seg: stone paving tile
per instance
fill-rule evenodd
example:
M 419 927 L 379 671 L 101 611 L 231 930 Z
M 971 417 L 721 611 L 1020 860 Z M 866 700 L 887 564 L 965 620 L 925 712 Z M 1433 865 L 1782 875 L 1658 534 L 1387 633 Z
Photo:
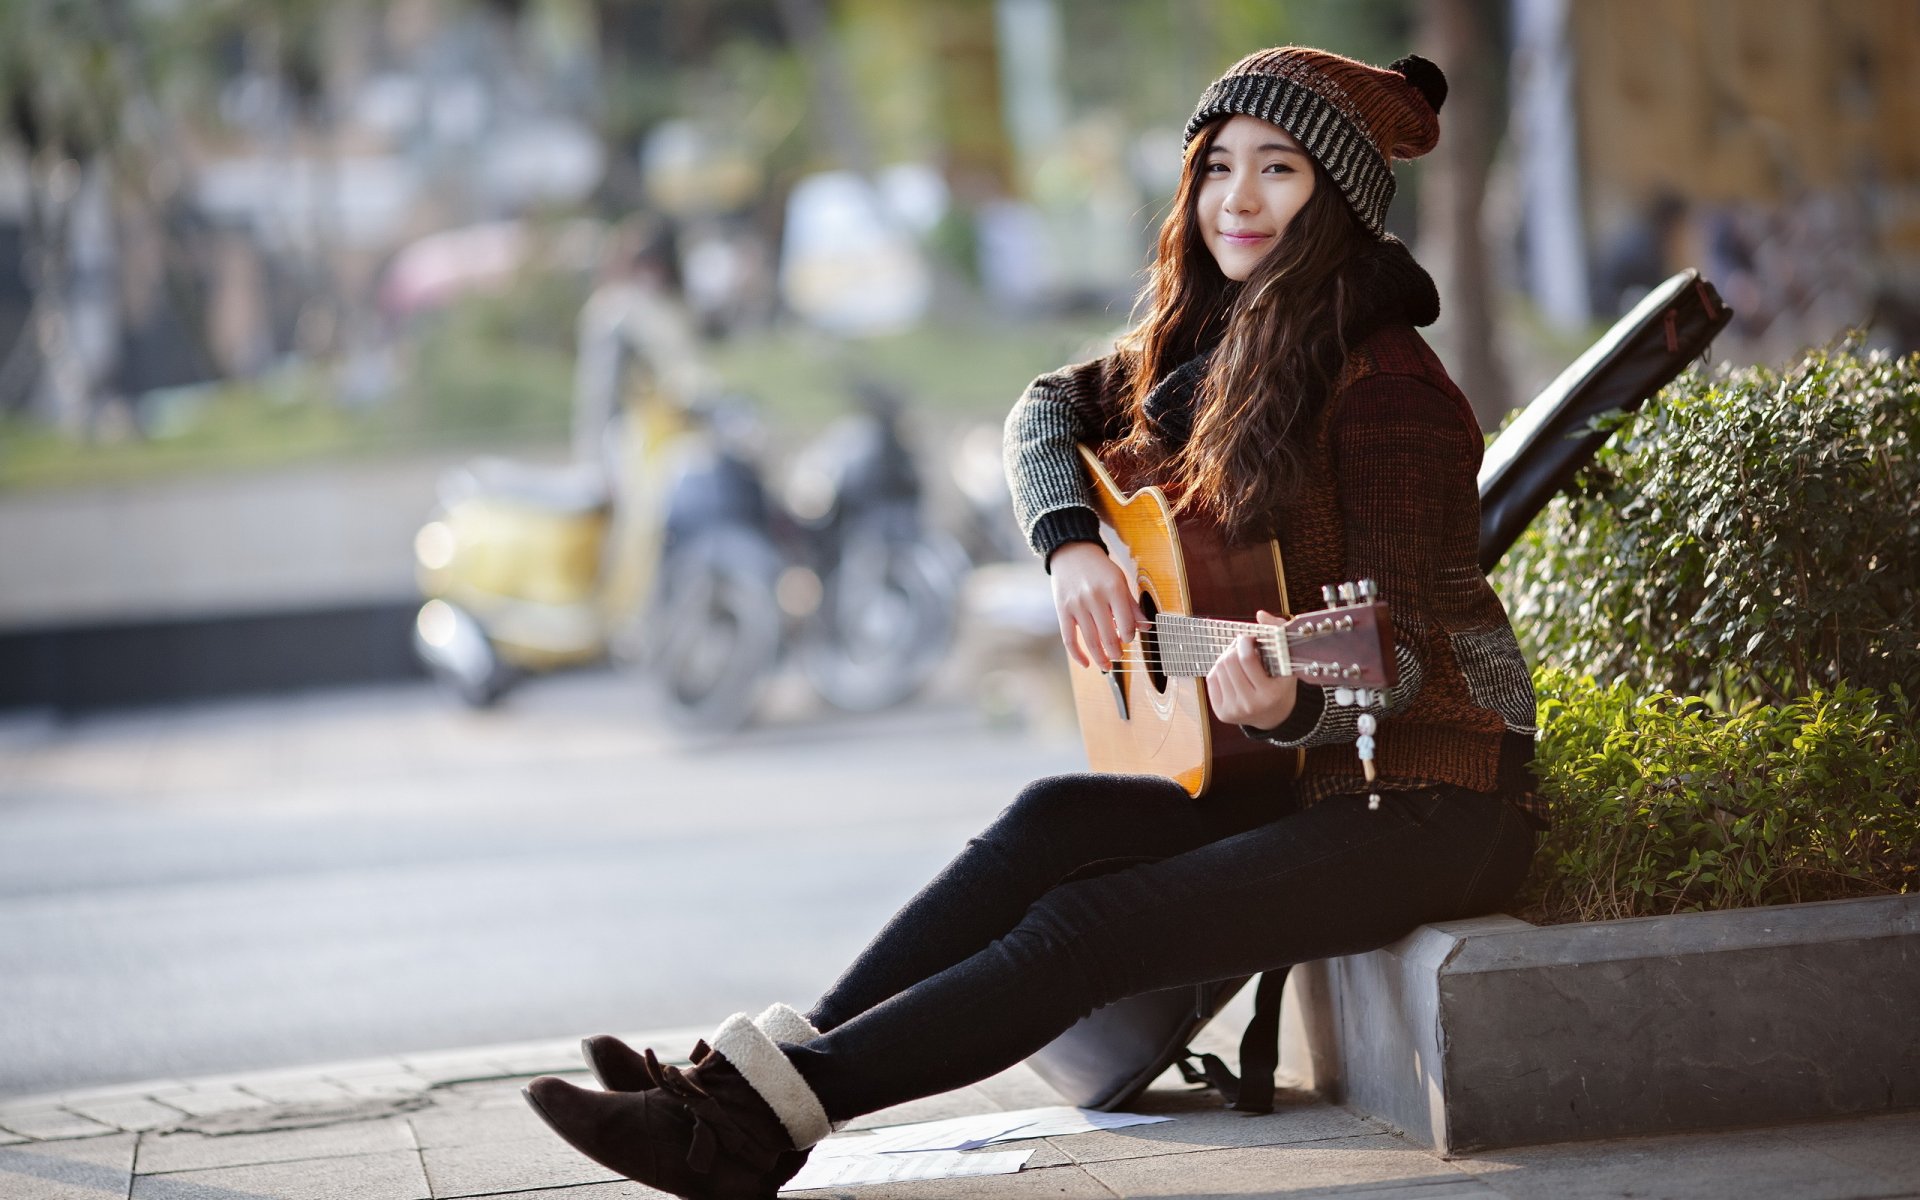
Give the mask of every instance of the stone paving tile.
M 356 1099 L 355 1095 L 341 1085 L 309 1074 L 304 1076 L 276 1076 L 245 1079 L 237 1082 L 238 1090 L 280 1104 L 330 1104 Z
M 520 1092 L 523 1081 L 492 1081 L 482 1084 L 471 1084 L 437 1088 L 431 1092 L 432 1108 L 425 1111 L 444 1112 L 466 1112 L 510 1108 L 526 1109 L 526 1102 Z M 584 1087 L 596 1087 L 591 1079 L 583 1076 L 565 1076 L 568 1081 Z
M 1838 1159 L 1844 1163 L 1876 1173 L 1904 1189 L 1920 1192 L 1920 1113 L 1904 1113 L 1830 1123 L 1790 1127 L 1779 1131 L 1798 1143 Z
M 142 1175 L 135 1178 L 129 1200 L 428 1200 L 431 1194 L 417 1154 L 411 1150 L 381 1154 L 246 1165 L 162 1175 Z
M 516 1090 L 510 1093 L 513 1104 L 484 1108 L 476 1107 L 438 1108 L 409 1115 L 419 1147 L 433 1149 L 553 1136 Z
M 181 1110 L 193 1116 L 206 1116 L 270 1106 L 272 1102 L 240 1090 L 231 1083 L 215 1083 L 184 1086 L 176 1089 L 159 1090 L 149 1094 L 148 1098 Z
M 125 1196 L 131 1180 L 136 1134 L 116 1134 L 102 1137 L 0 1147 L 0 1195 L 12 1200 L 104 1200 Z
M 1887 1196 L 1891 1186 L 1884 1175 L 1822 1152 L 1809 1153 L 1807 1144 L 1776 1129 L 1738 1133 L 1610 1140 L 1496 1151 L 1456 1158 L 1452 1163 L 1513 1200 L 1582 1200 L 1634 1195 L 1674 1200 L 1751 1200 L 1756 1196 L 1791 1196 L 1798 1200 L 1843 1200 Z
M 138 1132 L 170 1127 L 185 1119 L 187 1114 L 170 1106 L 140 1097 L 130 1097 L 109 1100 L 85 1101 L 67 1101 L 62 1106 L 70 1111 L 124 1131 Z
M 236 1166 L 385 1153 L 416 1148 L 412 1132 L 404 1118 L 287 1130 L 218 1136 L 189 1132 L 147 1135 L 141 1142 L 135 1170 L 142 1175 L 197 1171 Z
M 13 1134 L 0 1128 L 0 1146 L 19 1144 L 31 1140 L 21 1135 Z
M 329 1063 L 313 1068 L 310 1074 L 338 1082 L 364 1076 L 377 1076 L 406 1071 L 399 1057 L 387 1056 Z M 295 1073 L 286 1071 L 289 1076 Z
M 188 1081 L 174 1078 L 164 1078 L 116 1084 L 102 1085 L 64 1091 L 54 1095 L 41 1097 L 40 1102 L 66 1106 L 71 1102 L 87 1102 L 148 1097 L 154 1092 L 188 1086 Z
M 0 1129 L 35 1140 L 57 1140 L 73 1138 L 90 1138 L 118 1131 L 112 1126 L 72 1113 L 60 1108 L 48 1106 L 39 1108 L 17 1108 L 0 1111 Z
M 435 1198 L 492 1194 L 616 1180 L 621 1177 L 593 1163 L 551 1133 L 536 1138 L 429 1149 L 420 1151 Z
M 583 1062 L 577 1039 L 524 1047 L 510 1048 L 499 1053 L 494 1059 L 512 1074 L 529 1076 L 570 1072 L 582 1070 Z
M 511 1109 L 529 1111 L 521 1091 L 526 1081 L 522 1078 L 470 1082 L 433 1089 L 434 1110 L 452 1110 Z M 598 1085 L 589 1074 L 582 1071 L 556 1076 L 580 1087 L 597 1089 Z
M 1035 1170 L 1074 1165 L 1074 1159 L 1052 1139 L 1036 1142 L 1031 1140 L 1003 1143 L 988 1148 L 983 1152 L 1030 1149 L 1034 1152 L 1022 1169 Z
M 434 1085 L 438 1086 L 468 1081 L 498 1078 L 510 1074 L 506 1067 L 489 1053 L 469 1051 L 460 1051 L 404 1056 L 401 1061 L 403 1067 Z
M 1056 1140 L 1081 1164 L 1184 1153 L 1201 1150 L 1307 1143 L 1337 1139 L 1376 1136 L 1386 1132 L 1379 1124 L 1332 1105 L 1318 1104 L 1281 1108 L 1271 1114 L 1251 1115 L 1220 1109 L 1179 1114 L 1174 1121 L 1070 1136 Z
M 1463 1172 L 1394 1136 L 1377 1135 L 1282 1146 L 1245 1147 L 1082 1164 L 1082 1168 L 1120 1197 L 1228 1196 L 1233 1195 L 1293 1196 L 1332 1188 L 1440 1183 L 1461 1185 L 1472 1182 Z
M 331 1076 L 329 1081 L 336 1083 L 349 1094 L 357 1097 L 372 1098 L 419 1093 L 430 1090 L 433 1085 L 418 1075 L 397 1068 L 383 1073 L 370 1073 L 345 1076 Z

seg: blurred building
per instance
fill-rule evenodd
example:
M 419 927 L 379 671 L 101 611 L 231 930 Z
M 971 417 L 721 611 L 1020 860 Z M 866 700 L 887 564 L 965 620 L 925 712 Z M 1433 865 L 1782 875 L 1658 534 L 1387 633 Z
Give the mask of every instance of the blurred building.
M 1881 342 L 1910 351 L 1920 344 L 1920 7 L 1907 0 L 1618 0 L 1580 4 L 1517 0 L 1516 11 L 1561 8 L 1570 69 L 1579 217 L 1586 232 L 1588 301 L 1602 320 L 1624 310 L 1648 285 L 1679 265 L 1700 265 L 1740 315 L 1728 347 L 1750 360 L 1780 360 L 1853 324 L 1872 322 Z

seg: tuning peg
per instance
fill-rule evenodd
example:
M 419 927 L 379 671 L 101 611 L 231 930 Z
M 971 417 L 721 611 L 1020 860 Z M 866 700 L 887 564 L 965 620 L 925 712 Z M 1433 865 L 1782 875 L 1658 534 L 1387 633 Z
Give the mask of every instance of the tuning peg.
M 1321 591 L 1324 604 L 1328 607 L 1333 607 L 1336 603 L 1336 596 L 1334 588 L 1330 585 L 1323 585 Z
M 1376 582 L 1370 578 L 1362 578 L 1358 584 L 1358 590 L 1361 600 L 1371 602 L 1378 598 L 1378 590 Z
M 1355 585 L 1349 582 L 1344 582 L 1338 585 L 1337 591 L 1340 602 L 1349 605 L 1356 602 L 1356 594 Z
M 1353 689 L 1341 685 L 1334 690 L 1334 701 L 1341 706 L 1351 706 L 1355 700 L 1355 693 Z

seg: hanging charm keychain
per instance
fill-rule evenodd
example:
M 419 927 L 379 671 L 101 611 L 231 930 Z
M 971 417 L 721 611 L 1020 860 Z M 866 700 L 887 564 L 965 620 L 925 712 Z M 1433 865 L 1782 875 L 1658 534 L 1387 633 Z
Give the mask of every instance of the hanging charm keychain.
M 1370 786 L 1368 797 L 1368 811 L 1377 811 L 1381 804 L 1381 795 L 1370 787 L 1378 781 L 1375 760 L 1377 720 L 1372 712 L 1362 711 L 1356 719 L 1357 737 L 1354 746 L 1362 765 L 1365 779 Z M 1322 593 L 1329 606 L 1338 603 L 1370 602 L 1377 598 L 1377 587 L 1371 579 L 1362 579 L 1356 584 L 1341 584 L 1336 588 L 1323 586 Z M 1343 707 L 1356 705 L 1364 710 L 1384 700 L 1384 694 L 1378 689 L 1337 687 L 1334 691 L 1334 701 Z
M 1362 712 L 1357 719 L 1358 736 L 1355 743 L 1357 753 L 1361 761 L 1366 781 L 1371 785 L 1377 781 L 1377 775 L 1374 758 L 1375 745 L 1374 734 L 1377 728 L 1376 718 L 1369 712 Z M 1368 807 L 1370 811 L 1378 811 L 1382 799 L 1377 791 L 1369 790 Z
M 1375 762 L 1376 743 L 1374 736 L 1378 727 L 1377 719 L 1372 713 L 1363 711 L 1357 716 L 1356 725 L 1358 735 L 1355 741 L 1355 748 L 1362 765 L 1366 782 L 1370 785 L 1368 807 L 1370 811 L 1378 811 L 1382 797 L 1370 787 L 1378 780 Z M 1349 698 L 1349 689 L 1340 688 L 1335 700 L 1342 705 L 1356 704 L 1365 707 L 1378 700 L 1378 693 L 1363 689 L 1353 689 Z

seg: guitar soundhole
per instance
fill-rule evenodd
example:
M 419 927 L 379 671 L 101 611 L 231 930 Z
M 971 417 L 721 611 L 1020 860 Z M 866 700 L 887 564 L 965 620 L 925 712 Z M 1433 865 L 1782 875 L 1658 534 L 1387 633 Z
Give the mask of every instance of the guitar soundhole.
M 1152 595 L 1143 591 L 1138 600 L 1150 623 L 1140 636 L 1142 658 L 1150 685 L 1156 694 L 1163 694 L 1168 688 L 1168 679 L 1163 669 L 1157 637 L 1152 623 L 1158 615 L 1158 608 Z

